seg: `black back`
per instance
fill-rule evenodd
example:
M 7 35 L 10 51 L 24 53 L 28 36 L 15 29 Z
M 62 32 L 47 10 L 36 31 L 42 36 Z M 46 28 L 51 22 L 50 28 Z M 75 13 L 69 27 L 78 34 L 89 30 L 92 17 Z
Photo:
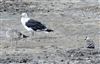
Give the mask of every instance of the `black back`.
M 33 29 L 34 31 L 38 30 L 42 30 L 46 29 L 46 26 L 41 23 L 41 22 L 31 19 L 27 22 L 26 21 L 26 26 Z

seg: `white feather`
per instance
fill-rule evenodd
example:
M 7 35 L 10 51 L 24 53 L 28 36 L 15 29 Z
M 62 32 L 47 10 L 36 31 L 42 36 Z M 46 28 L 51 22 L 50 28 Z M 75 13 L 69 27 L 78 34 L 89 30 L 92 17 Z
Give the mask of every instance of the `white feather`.
M 27 23 L 25 22 L 29 22 L 27 21 L 31 19 L 24 13 L 22 13 L 21 22 L 22 24 L 25 28 L 26 29 L 29 31 L 33 31 L 33 30 L 25 25 Z

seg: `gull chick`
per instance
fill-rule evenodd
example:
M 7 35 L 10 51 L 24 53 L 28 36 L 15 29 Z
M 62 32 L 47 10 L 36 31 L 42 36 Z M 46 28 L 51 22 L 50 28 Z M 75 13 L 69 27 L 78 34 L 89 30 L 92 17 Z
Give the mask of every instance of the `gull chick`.
M 9 39 L 11 43 L 11 47 L 13 47 L 13 41 L 15 41 L 16 42 L 15 45 L 17 45 L 17 42 L 19 40 L 23 38 L 27 38 L 28 36 L 25 35 L 18 31 L 19 30 L 14 29 L 10 29 L 6 32 L 6 36 L 8 40 Z
M 93 40 L 91 39 L 89 39 L 91 38 L 86 36 L 85 40 L 86 42 L 86 48 L 93 49 L 95 48 L 95 44 Z

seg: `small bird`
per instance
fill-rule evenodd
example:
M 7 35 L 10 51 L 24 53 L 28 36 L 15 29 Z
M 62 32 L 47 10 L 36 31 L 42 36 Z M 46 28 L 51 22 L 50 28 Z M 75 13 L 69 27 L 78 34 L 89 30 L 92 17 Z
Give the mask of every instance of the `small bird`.
M 21 14 L 22 18 L 21 16 L 21 22 L 22 24 L 25 28 L 26 29 L 32 33 L 33 36 L 34 34 L 34 32 L 39 31 L 51 32 L 55 31 L 51 29 L 48 29 L 45 25 L 38 21 L 30 18 L 28 17 L 27 13 L 23 13 Z
M 93 49 L 95 48 L 95 44 L 93 40 L 91 39 L 89 39 L 91 38 L 86 36 L 85 41 L 86 39 L 86 48 Z
M 13 41 L 15 41 L 16 42 L 15 45 L 17 45 L 17 42 L 19 40 L 23 38 L 27 38 L 28 36 L 25 35 L 18 31 L 19 30 L 13 29 L 9 29 L 6 33 L 7 40 L 8 38 L 11 42 L 11 47 L 13 47 Z

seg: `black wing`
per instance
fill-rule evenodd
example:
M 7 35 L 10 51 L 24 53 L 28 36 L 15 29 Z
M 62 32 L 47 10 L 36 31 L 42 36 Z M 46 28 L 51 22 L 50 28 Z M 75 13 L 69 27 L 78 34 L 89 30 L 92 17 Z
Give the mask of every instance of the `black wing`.
M 42 30 L 46 29 L 46 26 L 41 23 L 41 22 L 31 19 L 27 22 L 26 21 L 26 26 L 31 28 L 36 31 L 37 30 Z

